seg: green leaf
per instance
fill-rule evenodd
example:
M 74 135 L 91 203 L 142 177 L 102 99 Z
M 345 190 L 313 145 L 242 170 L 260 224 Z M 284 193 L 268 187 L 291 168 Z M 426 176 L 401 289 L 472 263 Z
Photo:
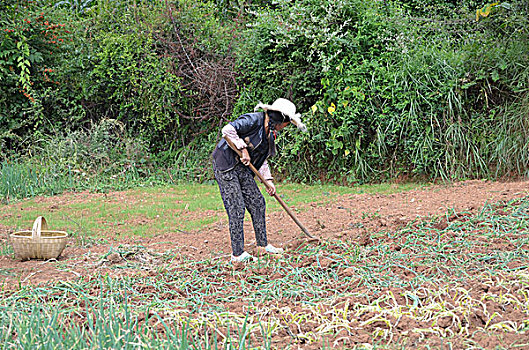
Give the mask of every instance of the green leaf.
M 496 82 L 500 79 L 499 74 L 497 70 L 493 70 L 492 74 L 491 75 L 493 81 Z

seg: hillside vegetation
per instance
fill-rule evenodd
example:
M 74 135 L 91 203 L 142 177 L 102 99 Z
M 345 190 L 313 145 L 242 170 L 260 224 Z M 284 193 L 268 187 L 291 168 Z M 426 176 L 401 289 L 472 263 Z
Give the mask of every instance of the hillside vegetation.
M 528 175 L 529 165 L 528 130 L 529 96 L 529 4 L 524 0 L 491 3 L 469 0 L 460 2 L 411 0 L 401 1 L 321 0 L 232 2 L 228 1 L 152 0 L 117 1 L 101 0 L 5 0 L 0 6 L 0 114 L 1 184 L 4 197 L 23 196 L 97 183 L 114 187 L 128 183 L 211 179 L 209 156 L 218 139 L 220 126 L 261 102 L 269 103 L 281 96 L 295 101 L 310 131 L 304 135 L 290 128 L 280 139 L 281 155 L 272 162 L 280 178 L 302 182 L 328 181 L 348 184 L 387 180 L 399 177 L 430 179 L 494 178 Z

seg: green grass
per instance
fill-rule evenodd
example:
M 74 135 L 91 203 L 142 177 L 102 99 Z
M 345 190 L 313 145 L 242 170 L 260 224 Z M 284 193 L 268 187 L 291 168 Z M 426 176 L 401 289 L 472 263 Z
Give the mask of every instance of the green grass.
M 51 164 L 42 165 L 37 162 L 4 162 L 0 166 L 0 196 L 5 204 L 11 204 L 0 210 L 0 214 L 5 214 L 1 224 L 15 230 L 29 229 L 37 215 L 47 217 L 51 228 L 65 230 L 75 237 L 82 243 L 103 237 L 119 237 L 152 236 L 162 232 L 179 230 L 188 231 L 198 230 L 206 225 L 216 222 L 225 216 L 217 185 L 212 180 L 210 184 L 167 184 L 167 179 L 157 177 L 151 180 L 141 179 L 136 172 L 128 172 L 118 177 L 93 175 L 91 178 L 77 171 Z M 290 208 L 309 202 L 315 202 L 323 204 L 333 201 L 334 196 L 350 193 L 392 193 L 424 186 L 415 184 L 398 185 L 394 184 L 368 185 L 349 187 L 326 185 L 304 185 L 281 183 L 276 185 L 279 194 Z M 82 194 L 53 197 L 40 197 L 60 194 L 66 191 L 88 191 L 96 193 L 105 193 L 106 197 Z M 264 191 L 264 187 L 259 185 L 267 200 L 268 211 L 283 210 L 278 203 Z M 195 212 L 206 212 L 206 215 L 196 216 Z M 115 194 L 114 190 L 122 190 L 126 192 Z M 164 183 L 155 187 L 151 183 Z
M 333 201 L 334 196 L 339 195 L 368 193 L 371 194 L 377 193 L 384 194 L 389 194 L 427 187 L 427 184 L 414 183 L 402 184 L 393 184 L 389 183 L 366 185 L 359 185 L 352 187 L 329 185 L 309 185 L 284 183 L 280 183 L 276 185 L 277 192 L 288 205 L 293 206 L 304 203 L 316 202 L 324 204 Z M 264 195 L 267 200 L 267 206 L 272 209 L 277 209 L 281 206 L 273 199 L 266 194 Z M 265 193 L 264 186 L 261 185 L 262 192 Z
M 10 245 L 6 238 L 5 240 L 0 240 L 0 256 L 12 256 L 13 254 L 13 249 L 11 243 Z
M 0 209 L 0 215 L 4 214 L 3 225 L 18 230 L 31 228 L 33 220 L 38 216 L 44 216 L 48 221 L 51 229 L 65 230 L 81 240 L 113 236 L 120 237 L 150 236 L 165 232 L 178 230 L 193 231 L 226 217 L 217 185 L 193 184 L 180 184 L 180 185 L 137 188 L 119 192 L 108 192 L 104 194 L 92 194 L 85 192 L 53 197 L 39 197 L 13 203 Z M 308 202 L 327 203 L 332 202 L 337 195 L 360 193 L 391 193 L 408 190 L 423 186 L 415 184 L 398 185 L 394 184 L 378 185 L 365 185 L 352 188 L 327 185 L 312 186 L 293 184 L 277 184 L 278 193 L 291 208 Z M 283 210 L 278 203 L 266 193 L 261 185 L 269 211 Z M 198 212 L 205 214 L 199 216 Z
M 148 177 L 139 174 L 133 166 L 129 171 L 113 174 L 107 173 L 103 170 L 95 171 L 91 174 L 87 174 L 64 164 L 58 164 L 50 159 L 40 160 L 36 158 L 11 161 L 1 161 L 0 166 L 0 199 L 4 204 L 41 195 L 54 195 L 69 191 L 76 191 L 87 190 L 101 192 L 106 192 L 112 190 L 121 190 L 158 183 L 171 183 L 164 172 Z

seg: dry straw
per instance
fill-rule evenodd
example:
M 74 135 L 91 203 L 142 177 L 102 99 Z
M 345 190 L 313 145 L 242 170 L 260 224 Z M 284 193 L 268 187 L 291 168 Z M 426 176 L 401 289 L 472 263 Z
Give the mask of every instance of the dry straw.
M 56 231 L 48 230 L 47 220 L 40 215 L 35 221 L 32 230 L 24 230 L 13 233 L 10 237 L 16 257 L 22 260 L 35 259 L 55 259 L 61 254 L 67 242 L 68 235 L 67 232 L 61 231 Z

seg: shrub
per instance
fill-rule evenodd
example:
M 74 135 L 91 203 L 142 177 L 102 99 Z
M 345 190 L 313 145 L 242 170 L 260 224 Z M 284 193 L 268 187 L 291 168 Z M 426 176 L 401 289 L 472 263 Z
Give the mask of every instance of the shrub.
M 239 53 L 241 68 L 248 82 L 237 105 L 240 110 L 250 108 L 252 102 L 262 98 L 269 102 L 278 97 L 292 98 L 304 114 L 310 131 L 309 135 L 291 134 L 282 143 L 285 152 L 273 164 L 293 179 L 309 181 L 325 178 L 348 182 L 380 180 L 401 175 L 408 175 L 433 178 L 453 178 L 486 177 L 505 173 L 507 168 L 521 170 L 523 152 L 507 153 L 491 146 L 499 136 L 508 134 L 505 120 L 510 120 L 526 106 L 527 72 L 527 18 L 518 14 L 523 2 L 497 7 L 489 17 L 476 22 L 472 1 L 457 7 L 446 6 L 440 13 L 417 12 L 417 6 L 402 6 L 397 3 L 363 2 L 348 0 L 329 3 L 306 0 L 294 3 L 279 1 L 276 8 L 257 13 Z M 522 143 L 525 137 L 507 142 L 513 147 Z M 523 123 L 517 122 L 518 128 L 522 129 Z M 428 15 L 418 19 L 417 14 Z
M 13 151 L 19 149 L 22 141 L 31 133 L 47 127 L 48 120 L 43 111 L 43 97 L 48 89 L 55 89 L 58 82 L 53 76 L 69 36 L 64 24 L 56 21 L 49 15 L 49 8 L 40 6 L 36 2 L 8 0 L 0 4 L 0 10 L 3 14 L 0 20 L 0 146 L 5 154 L 7 150 Z

